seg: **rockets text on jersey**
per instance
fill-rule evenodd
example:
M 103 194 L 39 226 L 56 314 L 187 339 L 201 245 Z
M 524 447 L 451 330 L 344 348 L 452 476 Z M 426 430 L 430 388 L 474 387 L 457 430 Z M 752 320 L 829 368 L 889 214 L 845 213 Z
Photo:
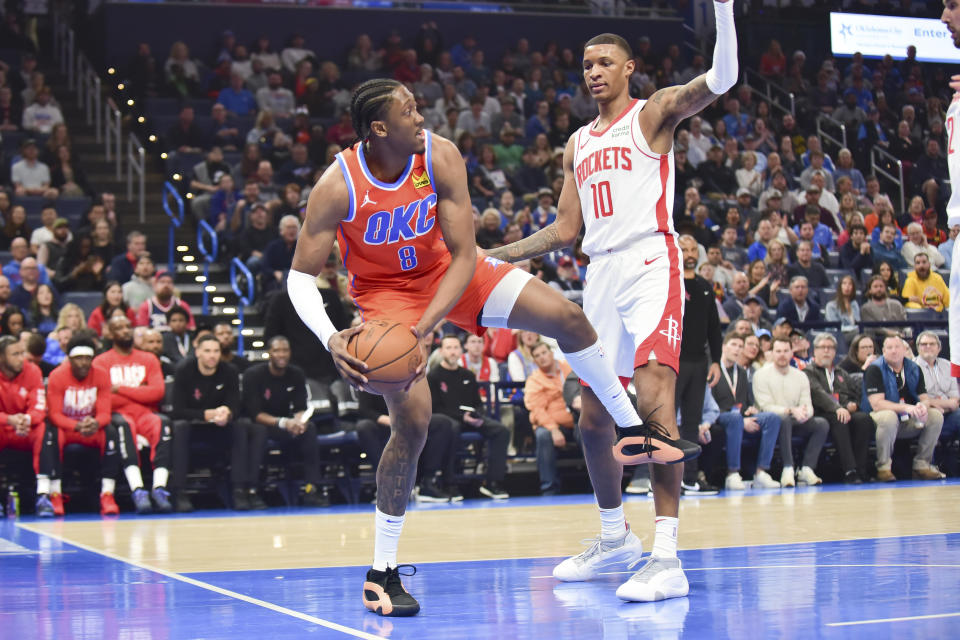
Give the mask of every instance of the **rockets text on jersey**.
M 673 153 L 659 154 L 651 150 L 640 129 L 638 115 L 646 102 L 642 100 L 633 100 L 623 112 L 601 132 L 595 129 L 596 121 L 582 127 L 574 134 L 574 160 L 573 165 L 585 229 L 583 251 L 592 257 L 631 248 L 639 241 L 654 234 L 673 234 L 672 212 L 674 186 Z

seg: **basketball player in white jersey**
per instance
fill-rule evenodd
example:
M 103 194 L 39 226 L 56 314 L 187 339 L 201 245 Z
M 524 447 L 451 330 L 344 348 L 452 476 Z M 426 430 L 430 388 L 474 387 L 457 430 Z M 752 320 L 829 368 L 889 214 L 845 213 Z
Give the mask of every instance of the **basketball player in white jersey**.
M 680 348 L 684 292 L 681 258 L 672 222 L 674 183 L 673 138 L 678 123 L 700 111 L 733 86 L 737 77 L 737 45 L 731 0 L 714 0 L 718 36 L 711 70 L 685 85 L 658 90 L 649 101 L 631 100 L 627 85 L 635 66 L 628 43 L 618 35 L 604 34 L 589 40 L 583 54 L 583 79 L 599 105 L 599 117 L 572 135 L 564 152 L 564 180 L 556 222 L 526 239 L 488 252 L 495 257 L 513 262 L 572 245 L 583 223 L 586 227 L 583 249 L 591 258 L 586 278 L 583 307 L 622 379 L 634 379 L 640 414 L 648 425 L 657 420 L 673 438 L 677 438 L 675 391 Z M 626 524 L 621 499 L 623 464 L 644 463 L 641 433 L 616 427 L 591 390 L 584 389 L 580 422 L 583 450 L 600 510 L 601 534 L 588 550 L 557 565 L 553 576 L 566 582 L 591 579 L 612 563 L 639 564 L 642 544 Z M 657 519 L 652 555 L 616 593 L 620 598 L 632 601 L 649 601 L 688 595 L 689 586 L 676 554 L 680 485 L 683 469 L 677 466 L 654 465 L 651 472 Z
M 946 124 L 948 139 L 947 144 L 948 166 L 952 192 L 947 207 L 948 229 L 960 224 L 960 141 L 956 140 L 960 132 L 960 76 L 954 75 L 950 85 L 956 92 L 947 111 Z M 960 377 L 960 242 L 955 241 L 953 246 L 951 268 L 949 279 L 950 301 L 948 316 L 949 321 L 948 330 L 950 346 L 951 374 L 955 377 Z M 940 19 L 947 27 L 951 34 L 955 47 L 960 48 L 960 0 L 944 0 L 944 9 Z

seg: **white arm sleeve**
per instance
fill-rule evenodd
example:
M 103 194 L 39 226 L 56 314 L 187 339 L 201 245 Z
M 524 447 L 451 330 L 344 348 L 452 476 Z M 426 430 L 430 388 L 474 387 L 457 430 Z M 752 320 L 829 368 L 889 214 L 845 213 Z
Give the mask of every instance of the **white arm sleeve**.
M 287 283 L 288 294 L 295 309 L 303 322 L 320 340 L 323 346 L 329 350 L 328 343 L 331 336 L 338 332 L 326 313 L 322 297 L 316 285 L 316 277 L 291 269 L 288 274 Z
M 714 2 L 717 34 L 713 58 L 713 65 L 706 75 L 706 83 L 711 92 L 719 96 L 734 86 L 738 77 L 737 40 L 734 19 L 734 1 L 724 3 Z

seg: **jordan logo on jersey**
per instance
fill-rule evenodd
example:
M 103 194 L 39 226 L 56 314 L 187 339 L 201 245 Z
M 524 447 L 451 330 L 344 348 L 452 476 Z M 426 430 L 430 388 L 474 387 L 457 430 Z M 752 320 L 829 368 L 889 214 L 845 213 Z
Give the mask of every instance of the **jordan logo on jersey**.
M 369 191 L 368 189 L 365 193 L 363 201 L 361 205 L 361 207 L 363 207 L 369 204 L 374 205 L 378 203 L 369 198 Z
M 438 198 L 434 192 L 424 198 L 396 207 L 392 212 L 386 211 L 378 211 L 369 217 L 363 239 L 366 244 L 371 245 L 391 244 L 402 241 L 409 241 L 419 236 L 423 236 L 432 230 L 436 222 L 435 213 Z
M 111 383 L 116 386 L 131 387 L 138 387 L 142 385 L 146 375 L 146 371 L 144 366 L 140 364 L 118 365 L 111 366 L 110 371 Z
M 64 416 L 71 418 L 76 418 L 85 417 L 94 414 L 98 391 L 96 387 L 84 388 L 71 388 L 66 389 L 64 396 L 63 411 Z
M 418 189 L 430 185 L 430 180 L 426 170 L 421 170 L 418 176 L 415 169 L 412 175 L 413 182 L 413 186 Z
M 576 168 L 578 188 L 582 188 L 585 181 L 592 175 L 600 171 L 618 170 L 627 171 L 632 170 L 631 149 L 627 147 L 608 147 L 593 152 L 582 159 Z

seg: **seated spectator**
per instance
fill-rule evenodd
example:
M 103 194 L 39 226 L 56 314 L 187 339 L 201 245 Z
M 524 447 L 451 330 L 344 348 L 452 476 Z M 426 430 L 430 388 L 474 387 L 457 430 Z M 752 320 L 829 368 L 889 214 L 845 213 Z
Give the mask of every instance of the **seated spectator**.
M 54 289 L 48 284 L 37 284 L 36 293 L 33 297 L 28 308 L 30 322 L 35 330 L 45 336 L 57 327 L 60 310 L 57 305 Z
M 789 335 L 793 355 L 790 361 L 790 366 L 798 369 L 802 371 L 806 368 L 810 361 L 810 343 L 807 338 L 806 333 L 798 329 L 793 329 Z
M 754 404 L 752 389 L 747 371 L 737 363 L 744 345 L 744 337 L 731 331 L 724 339 L 720 364 L 724 379 L 712 388 L 712 395 L 721 411 L 715 423 L 725 431 L 727 468 L 725 487 L 727 491 L 738 491 L 746 488 L 740 473 L 741 452 L 743 439 L 760 439 L 756 470 L 753 480 L 753 488 L 779 488 L 780 484 L 770 476 L 769 471 L 780 428 L 780 416 L 771 412 L 760 412 Z
M 134 348 L 151 353 L 155 355 L 159 361 L 162 373 L 166 382 L 172 382 L 176 368 L 163 353 L 163 337 L 160 331 L 146 327 L 137 327 L 133 330 L 134 342 Z
M 490 137 L 491 125 L 491 118 L 489 113 L 483 111 L 484 99 L 478 95 L 474 95 L 470 100 L 470 109 L 460 113 L 457 122 L 457 128 L 465 132 L 469 133 L 476 138 L 484 139 Z
M 124 300 L 122 287 L 118 281 L 110 281 L 105 285 L 103 301 L 90 313 L 87 326 L 95 332 L 97 336 L 109 337 L 105 330 L 111 318 L 115 315 L 121 315 L 125 317 L 133 324 L 136 320 L 136 313 Z
M 874 264 L 871 275 L 880 275 L 885 283 L 887 290 L 889 296 L 899 299 L 901 287 L 899 281 L 899 276 L 888 261 L 884 260 Z
M 15 307 L 10 301 L 11 293 L 10 281 L 6 276 L 0 275 L 0 314 L 1 314 L 8 309 L 6 308 Z
M 132 321 L 123 315 L 115 315 L 108 321 L 107 332 L 112 341 L 112 348 L 94 358 L 94 365 L 107 372 L 111 387 L 110 399 L 113 425 L 128 436 L 119 440 L 121 460 L 138 514 L 150 513 L 153 509 L 151 497 L 158 513 L 168 513 L 172 511 L 167 484 L 171 462 L 171 425 L 167 416 L 156 413 L 165 394 L 165 385 L 160 363 L 154 354 L 134 348 Z M 139 466 L 139 454 L 137 442 L 140 437 L 148 441 L 151 451 L 151 461 L 153 468 L 153 487 L 150 493 L 145 489 Z
M 0 132 L 20 131 L 22 120 L 23 107 L 19 99 L 15 99 L 12 91 L 9 86 L 2 86 L 0 89 Z
M 176 495 L 176 510 L 182 512 L 192 511 L 193 505 L 184 490 L 189 463 L 191 441 L 194 436 L 214 440 L 218 451 L 230 451 L 230 478 L 232 486 L 233 508 L 239 511 L 266 507 L 259 498 L 252 502 L 249 494 L 260 471 L 248 469 L 250 448 L 257 450 L 264 445 L 266 433 L 248 421 L 240 419 L 240 389 L 238 373 L 232 365 L 222 362 L 220 358 L 220 342 L 212 335 L 202 335 L 196 341 L 196 355 L 183 360 L 177 369 L 174 378 L 172 417 L 173 421 L 173 466 L 169 489 Z
M 46 424 L 47 407 L 45 390 L 41 372 L 37 366 L 25 359 L 24 345 L 14 336 L 2 336 L 0 340 L 0 412 L 6 418 L 0 428 L 0 451 L 8 449 L 30 453 L 37 484 L 37 515 L 42 517 L 53 515 L 53 505 L 50 499 L 51 481 L 49 474 L 51 461 L 47 460 L 43 474 L 40 470 L 40 455 Z M 25 494 L 27 487 L 20 487 L 21 495 Z M 63 513 L 61 500 L 59 515 Z
M 280 220 L 278 227 L 279 231 L 279 237 L 269 243 L 265 248 L 263 254 L 263 272 L 266 282 L 265 287 L 268 291 L 279 286 L 290 268 L 292 261 L 300 226 L 299 220 L 293 216 L 286 216 Z
M 9 246 L 11 258 L 2 268 L 2 273 L 9 279 L 11 286 L 17 286 L 21 281 L 20 273 L 21 269 L 22 261 L 29 258 L 29 245 L 24 237 L 18 236 L 13 239 Z M 37 277 L 41 277 L 39 273 Z M 22 213 L 22 207 L 20 209 Z
M 24 131 L 35 134 L 48 135 L 56 124 L 65 122 L 60 108 L 52 100 L 52 93 L 49 87 L 43 86 L 36 93 L 33 104 L 23 110 L 22 119 L 22 126 Z
M 253 274 L 259 274 L 262 270 L 264 253 L 268 245 L 278 237 L 276 229 L 270 224 L 266 206 L 259 202 L 254 204 L 249 214 L 249 222 L 236 238 L 235 243 L 238 256 Z
M 138 255 L 133 274 L 129 280 L 121 285 L 122 295 L 123 300 L 129 308 L 136 310 L 153 295 L 153 277 L 155 268 L 151 253 L 143 250 Z
M 268 205 L 279 198 L 280 185 L 277 184 L 274 178 L 274 173 L 272 165 L 268 160 L 261 160 L 257 168 L 257 172 L 253 179 L 258 188 L 259 201 L 268 204 Z M 240 226 L 244 224 L 244 220 L 240 220 Z
M 500 381 L 499 368 L 495 359 L 484 355 L 484 338 L 470 334 L 465 337 L 464 342 L 463 354 L 460 359 L 459 363 L 461 367 L 470 371 L 479 385 L 479 393 L 484 402 L 488 401 L 487 383 L 496 383 Z
M 178 95 L 185 98 L 198 92 L 200 78 L 197 64 L 190 58 L 188 46 L 181 41 L 176 41 L 171 47 L 169 56 L 164 64 L 164 70 L 166 83 Z
M 524 403 L 530 414 L 530 421 L 535 433 L 537 458 L 541 492 L 545 495 L 552 495 L 558 492 L 560 487 L 556 463 L 556 449 L 566 446 L 568 438 L 577 438 L 579 433 L 574 430 L 573 417 L 567 407 L 563 397 L 563 383 L 572 370 L 566 362 L 555 360 L 552 349 L 546 344 L 539 342 L 530 350 L 538 368 L 533 371 L 527 379 L 524 387 Z
M 830 228 L 834 232 L 839 233 L 839 228 L 833 215 L 829 210 L 820 205 L 820 201 L 822 192 L 821 188 L 815 184 L 812 184 L 805 189 L 806 201 L 795 208 L 792 215 L 792 219 L 795 224 L 799 224 L 807 218 L 807 207 L 816 207 L 820 214 L 819 221 Z
M 494 499 L 505 499 L 509 497 L 502 485 L 506 472 L 506 459 L 510 438 L 510 431 L 502 424 L 486 415 L 477 380 L 473 373 L 459 364 L 463 353 L 457 336 L 444 336 L 440 348 L 442 356 L 439 365 L 432 368 L 427 377 L 430 387 L 434 413 L 448 416 L 453 423 L 457 434 L 464 430 L 475 430 L 484 437 L 486 448 L 486 478 L 480 488 L 481 494 Z M 474 340 L 482 345 L 478 337 Z
M 741 196 L 741 191 L 754 197 L 759 197 L 763 189 L 763 180 L 760 172 L 756 170 L 757 161 L 756 154 L 751 151 L 746 151 L 742 156 L 743 166 L 735 171 L 738 188 L 737 195 Z
M 843 275 L 838 284 L 834 299 L 827 303 L 824 312 L 826 322 L 839 322 L 841 326 L 841 331 L 847 339 L 851 338 L 857 333 L 858 325 L 861 320 L 860 306 L 856 298 L 856 284 L 854 278 L 849 275 Z
M 310 161 L 306 145 L 302 144 L 293 144 L 290 150 L 290 160 L 279 169 L 277 177 L 279 183 L 295 183 L 301 189 L 308 187 L 312 187 L 313 181 L 313 174 L 316 169 Z
M 737 186 L 734 171 L 724 165 L 723 148 L 719 143 L 714 143 L 707 154 L 707 159 L 697 167 L 698 175 L 703 181 L 702 192 L 714 199 L 733 199 Z
M 47 346 L 45 337 L 37 333 L 31 332 L 27 340 L 26 347 L 26 359 L 40 369 L 44 380 L 57 366 L 42 360 Z
M 809 240 L 801 240 L 797 245 L 796 253 L 797 261 L 787 267 L 787 277 L 791 280 L 797 276 L 804 276 L 811 287 L 818 290 L 829 286 L 830 282 L 822 263 L 818 261 L 813 261 L 813 243 Z
M 69 228 L 69 222 L 64 218 L 56 218 L 52 227 L 52 238 L 40 245 L 37 254 L 37 262 L 46 269 L 49 278 L 55 277 L 60 262 L 73 240 L 73 236 Z M 31 237 L 37 234 L 36 230 Z
M 768 243 L 767 250 L 767 254 L 763 260 L 766 267 L 767 272 L 772 280 L 779 280 L 781 284 L 789 280 L 787 269 L 789 265 L 788 253 L 784 244 L 778 240 L 772 240 Z M 771 287 L 771 297 L 773 292 Z
M 557 261 L 557 277 L 547 282 L 550 286 L 558 290 L 569 300 L 581 305 L 583 301 L 583 283 L 579 276 L 579 269 L 571 256 L 564 255 Z
M 108 277 L 116 281 L 122 285 L 130 280 L 133 274 L 140 255 L 146 251 L 146 237 L 141 231 L 133 231 L 127 234 L 126 243 L 126 251 L 112 258 L 107 273 Z
M 190 207 L 195 216 L 199 218 L 208 217 L 212 204 L 212 200 L 221 188 L 221 181 L 225 175 L 229 176 L 231 172 L 230 166 L 223 161 L 223 154 L 220 141 L 215 141 L 215 144 L 206 155 L 205 159 L 193 166 L 189 186 L 190 192 L 194 194 L 190 201 Z M 232 194 L 233 189 L 232 175 L 229 187 L 224 188 Z
M 862 406 L 870 410 L 870 415 L 876 425 L 877 465 L 877 481 L 888 482 L 897 480 L 892 471 L 892 454 L 896 439 L 918 438 L 917 451 L 913 461 L 913 479 L 936 480 L 945 477 L 931 462 L 943 424 L 943 413 L 930 404 L 922 371 L 914 361 L 905 358 L 906 347 L 901 335 L 887 335 L 883 342 L 882 356 L 864 370 Z
M 265 36 L 260 36 L 257 40 L 250 57 L 252 63 L 260 62 L 265 70 L 280 71 L 282 67 L 280 56 L 270 46 L 269 38 Z
M 57 210 L 51 205 L 46 205 L 41 211 L 41 226 L 33 230 L 29 239 L 29 247 L 32 254 L 36 255 L 43 244 L 54 239 L 53 230 L 53 226 L 57 219 Z
M 761 299 L 755 295 L 751 295 L 746 299 L 740 319 L 749 323 L 749 334 L 756 335 L 761 331 L 771 331 L 772 325 L 764 312 L 766 308 Z
M 947 242 L 948 237 L 946 232 L 938 227 L 938 212 L 932 207 L 925 210 L 922 225 L 923 231 L 928 243 L 937 247 L 941 254 L 945 253 L 941 249 L 942 245 Z M 945 257 L 945 268 L 950 269 L 949 259 Z M 952 234 L 953 228 L 950 229 Z
M 296 450 L 303 461 L 304 492 L 302 504 L 309 507 L 326 506 L 330 502 L 318 489 L 320 478 L 319 450 L 315 425 L 303 416 L 307 409 L 308 392 L 306 379 L 302 370 L 290 364 L 291 350 L 289 341 L 282 336 L 275 336 L 268 341 L 268 362 L 254 365 L 245 371 L 242 376 L 244 392 L 243 408 L 246 418 L 263 431 L 266 437 L 280 443 L 283 448 Z M 266 447 L 251 449 L 251 459 L 249 498 L 252 504 L 259 502 L 259 473 Z
M 20 282 L 15 288 L 9 298 L 11 303 L 16 305 L 23 309 L 28 309 L 38 290 L 38 286 L 42 284 L 51 287 L 55 300 L 59 297 L 57 290 L 51 285 L 44 270 L 40 269 L 35 259 L 31 257 L 25 257 L 20 264 L 19 277 Z
M 206 136 L 195 121 L 195 112 L 193 106 L 185 106 L 181 108 L 178 120 L 167 132 L 165 143 L 168 150 L 184 153 L 200 153 L 206 145 Z
M 908 273 L 900 296 L 906 301 L 905 305 L 906 309 L 929 309 L 938 313 L 943 312 L 950 302 L 950 292 L 941 275 L 931 269 L 930 261 L 926 253 L 915 253 L 914 262 L 914 270 Z
M 295 99 L 293 92 L 283 86 L 283 80 L 280 72 L 272 72 L 267 75 L 268 82 L 267 86 L 257 91 L 256 98 L 258 109 L 262 112 L 267 111 L 279 118 L 291 117 L 296 106 Z
M 161 271 L 155 276 L 153 288 L 153 296 L 142 304 L 138 310 L 135 325 L 140 326 L 148 326 L 163 331 L 168 330 L 167 319 L 168 312 L 174 307 L 182 307 L 188 315 L 187 327 L 194 331 L 196 327 L 189 305 L 174 295 L 174 288 L 173 275 L 168 271 Z M 219 358 L 219 347 L 217 353 Z
M 64 291 L 95 291 L 102 290 L 106 264 L 100 256 L 93 253 L 93 239 L 88 235 L 78 235 L 70 245 L 60 262 L 55 279 L 55 283 L 58 289 Z
M 902 323 L 906 321 L 906 314 L 903 306 L 897 298 L 889 297 L 887 286 L 882 276 L 874 275 L 869 280 L 866 287 L 866 300 L 861 308 L 861 318 L 863 322 L 897 322 Z M 899 328 L 880 328 L 869 331 L 874 336 L 882 334 L 895 334 L 899 332 Z
M 870 416 L 859 408 L 862 393 L 858 379 L 834 367 L 837 341 L 830 333 L 819 333 L 814 340 L 814 359 L 804 370 L 809 382 L 814 415 L 826 420 L 830 428 L 831 439 L 837 451 L 844 474 L 843 481 L 848 484 L 861 484 L 867 477 L 867 465 L 868 449 L 876 428 Z
M 229 322 L 222 321 L 215 324 L 213 328 L 214 335 L 220 343 L 221 351 L 221 361 L 230 364 L 236 368 L 241 375 L 251 363 L 243 357 L 239 356 L 234 352 L 237 344 L 237 339 L 232 326 Z
M 895 241 L 897 230 L 893 223 L 889 223 L 882 226 L 878 239 L 871 242 L 871 252 L 873 256 L 874 265 L 878 264 L 882 261 L 886 261 L 895 269 L 902 269 L 906 268 L 906 264 L 900 251 Z
M 945 417 L 939 440 L 945 443 L 949 443 L 956 439 L 960 432 L 960 394 L 956 380 L 951 374 L 950 360 L 940 357 L 942 343 L 936 333 L 928 330 L 920 333 L 916 341 L 918 354 L 914 361 L 923 373 L 929 406 L 940 410 Z
M 873 259 L 871 251 L 871 245 L 866 239 L 866 229 L 860 222 L 848 226 L 849 240 L 840 247 L 839 254 L 840 266 L 854 272 L 859 277 L 863 270 L 873 266 Z
M 824 180 L 824 184 L 818 184 L 821 190 L 821 197 L 824 190 L 831 192 L 837 190 L 832 172 L 828 171 L 824 166 L 825 156 L 822 151 L 813 151 L 809 153 L 809 165 L 800 175 L 799 181 L 801 189 L 807 189 L 814 183 L 813 178 L 819 173 Z
M 733 321 L 741 316 L 746 302 L 751 295 L 748 276 L 742 272 L 739 271 L 734 273 L 730 290 L 730 294 L 723 303 L 723 309 L 729 319 Z
M 0 335 L 19 336 L 26 326 L 26 319 L 25 312 L 18 307 L 11 305 L 0 316 Z
M 821 260 L 821 246 L 823 251 L 834 249 L 835 239 L 834 234 L 829 227 L 820 222 L 820 210 L 812 206 L 807 206 L 805 212 L 805 217 L 802 222 L 794 226 L 794 231 L 800 239 L 805 239 L 811 241 L 814 245 L 814 255 L 816 259 Z M 807 233 L 809 237 L 805 237 L 802 231 L 802 224 L 809 224 L 812 231 Z
M 100 219 L 95 222 L 90 236 L 92 240 L 91 253 L 101 259 L 105 265 L 109 266 L 114 257 L 117 253 L 118 249 L 114 241 L 114 237 L 112 229 L 109 222 L 105 219 Z
M 797 481 L 811 486 L 821 484 L 821 480 L 814 471 L 829 430 L 829 425 L 823 418 L 815 416 L 811 398 L 809 381 L 803 373 L 789 365 L 793 352 L 790 340 L 778 337 L 773 340 L 772 356 L 773 360 L 753 375 L 753 392 L 759 410 L 773 412 L 781 417 L 779 443 L 784 466 L 780 482 L 781 487 L 793 487 Z M 795 474 L 792 450 L 792 437 L 795 430 L 807 439 L 800 471 Z
M 227 112 L 237 116 L 245 116 L 252 113 L 257 110 L 258 104 L 256 99 L 253 94 L 244 85 L 245 80 L 242 74 L 234 72 L 230 76 L 230 82 L 229 86 L 221 89 L 217 97 L 217 103 L 223 105 Z
M 283 67 L 287 72 L 293 74 L 301 60 L 309 58 L 314 60 L 315 54 L 310 50 L 305 47 L 305 38 L 301 35 L 296 33 L 291 36 L 290 45 L 282 50 L 280 55 Z
M 851 374 L 861 374 L 876 358 L 874 341 L 871 335 L 865 334 L 859 334 L 851 340 L 847 355 L 837 367 Z
M 14 205 L 0 228 L 0 249 L 9 250 L 15 254 L 15 260 L 20 261 L 23 257 L 23 251 L 29 251 L 29 245 L 25 240 L 31 236 L 31 232 L 26 223 L 26 213 L 24 207 L 19 205 Z M 14 273 L 19 266 L 9 262 L 4 268 L 8 273 Z M 24 249 L 20 250 L 18 239 L 23 239 Z M 19 247 L 13 247 L 15 243 Z
M 167 319 L 168 331 L 162 332 L 162 353 L 172 364 L 177 365 L 184 359 L 193 355 L 193 334 L 188 328 L 190 317 L 186 310 L 179 306 L 175 306 L 167 312 Z
M 914 257 L 920 253 L 924 253 L 928 258 L 929 263 L 933 268 L 938 269 L 944 266 L 945 260 L 936 247 L 928 243 L 922 224 L 915 222 L 911 222 L 907 227 L 908 240 L 903 243 L 901 250 L 901 254 L 905 264 L 914 264 Z
M 532 354 L 532 347 L 541 342 L 541 336 L 535 332 L 522 330 L 517 333 L 516 347 L 507 357 L 509 380 L 517 382 L 525 381 L 538 367 Z
M 808 279 L 802 275 L 796 275 L 791 278 L 789 287 L 790 297 L 782 301 L 778 307 L 777 313 L 780 318 L 786 318 L 797 324 L 816 322 L 821 320 L 820 306 L 808 297 L 809 292 Z
M 56 161 L 51 167 L 51 187 L 57 190 L 60 196 L 67 197 L 80 197 L 87 196 L 93 198 L 94 191 L 87 178 L 86 172 L 75 160 L 72 156 L 72 152 L 69 146 L 60 144 L 56 149 Z
M 96 346 L 92 340 L 78 336 L 67 342 L 65 351 L 69 356 L 49 375 L 47 401 L 49 406 L 48 419 L 55 430 L 50 431 L 44 440 L 41 458 L 50 461 L 52 468 L 41 470 L 51 478 L 62 478 L 63 448 L 68 444 L 78 444 L 99 450 L 101 455 L 101 478 L 100 511 L 102 515 L 115 515 L 119 513 L 114 497 L 116 478 L 119 474 L 121 461 L 118 432 L 111 419 L 111 384 L 109 375 L 104 369 L 92 366 Z M 54 507 L 48 515 L 62 514 L 62 508 L 56 509 L 56 496 L 50 495 Z M 128 442 L 134 442 L 128 430 L 124 435 Z M 51 494 L 59 494 L 58 487 L 51 487 Z

